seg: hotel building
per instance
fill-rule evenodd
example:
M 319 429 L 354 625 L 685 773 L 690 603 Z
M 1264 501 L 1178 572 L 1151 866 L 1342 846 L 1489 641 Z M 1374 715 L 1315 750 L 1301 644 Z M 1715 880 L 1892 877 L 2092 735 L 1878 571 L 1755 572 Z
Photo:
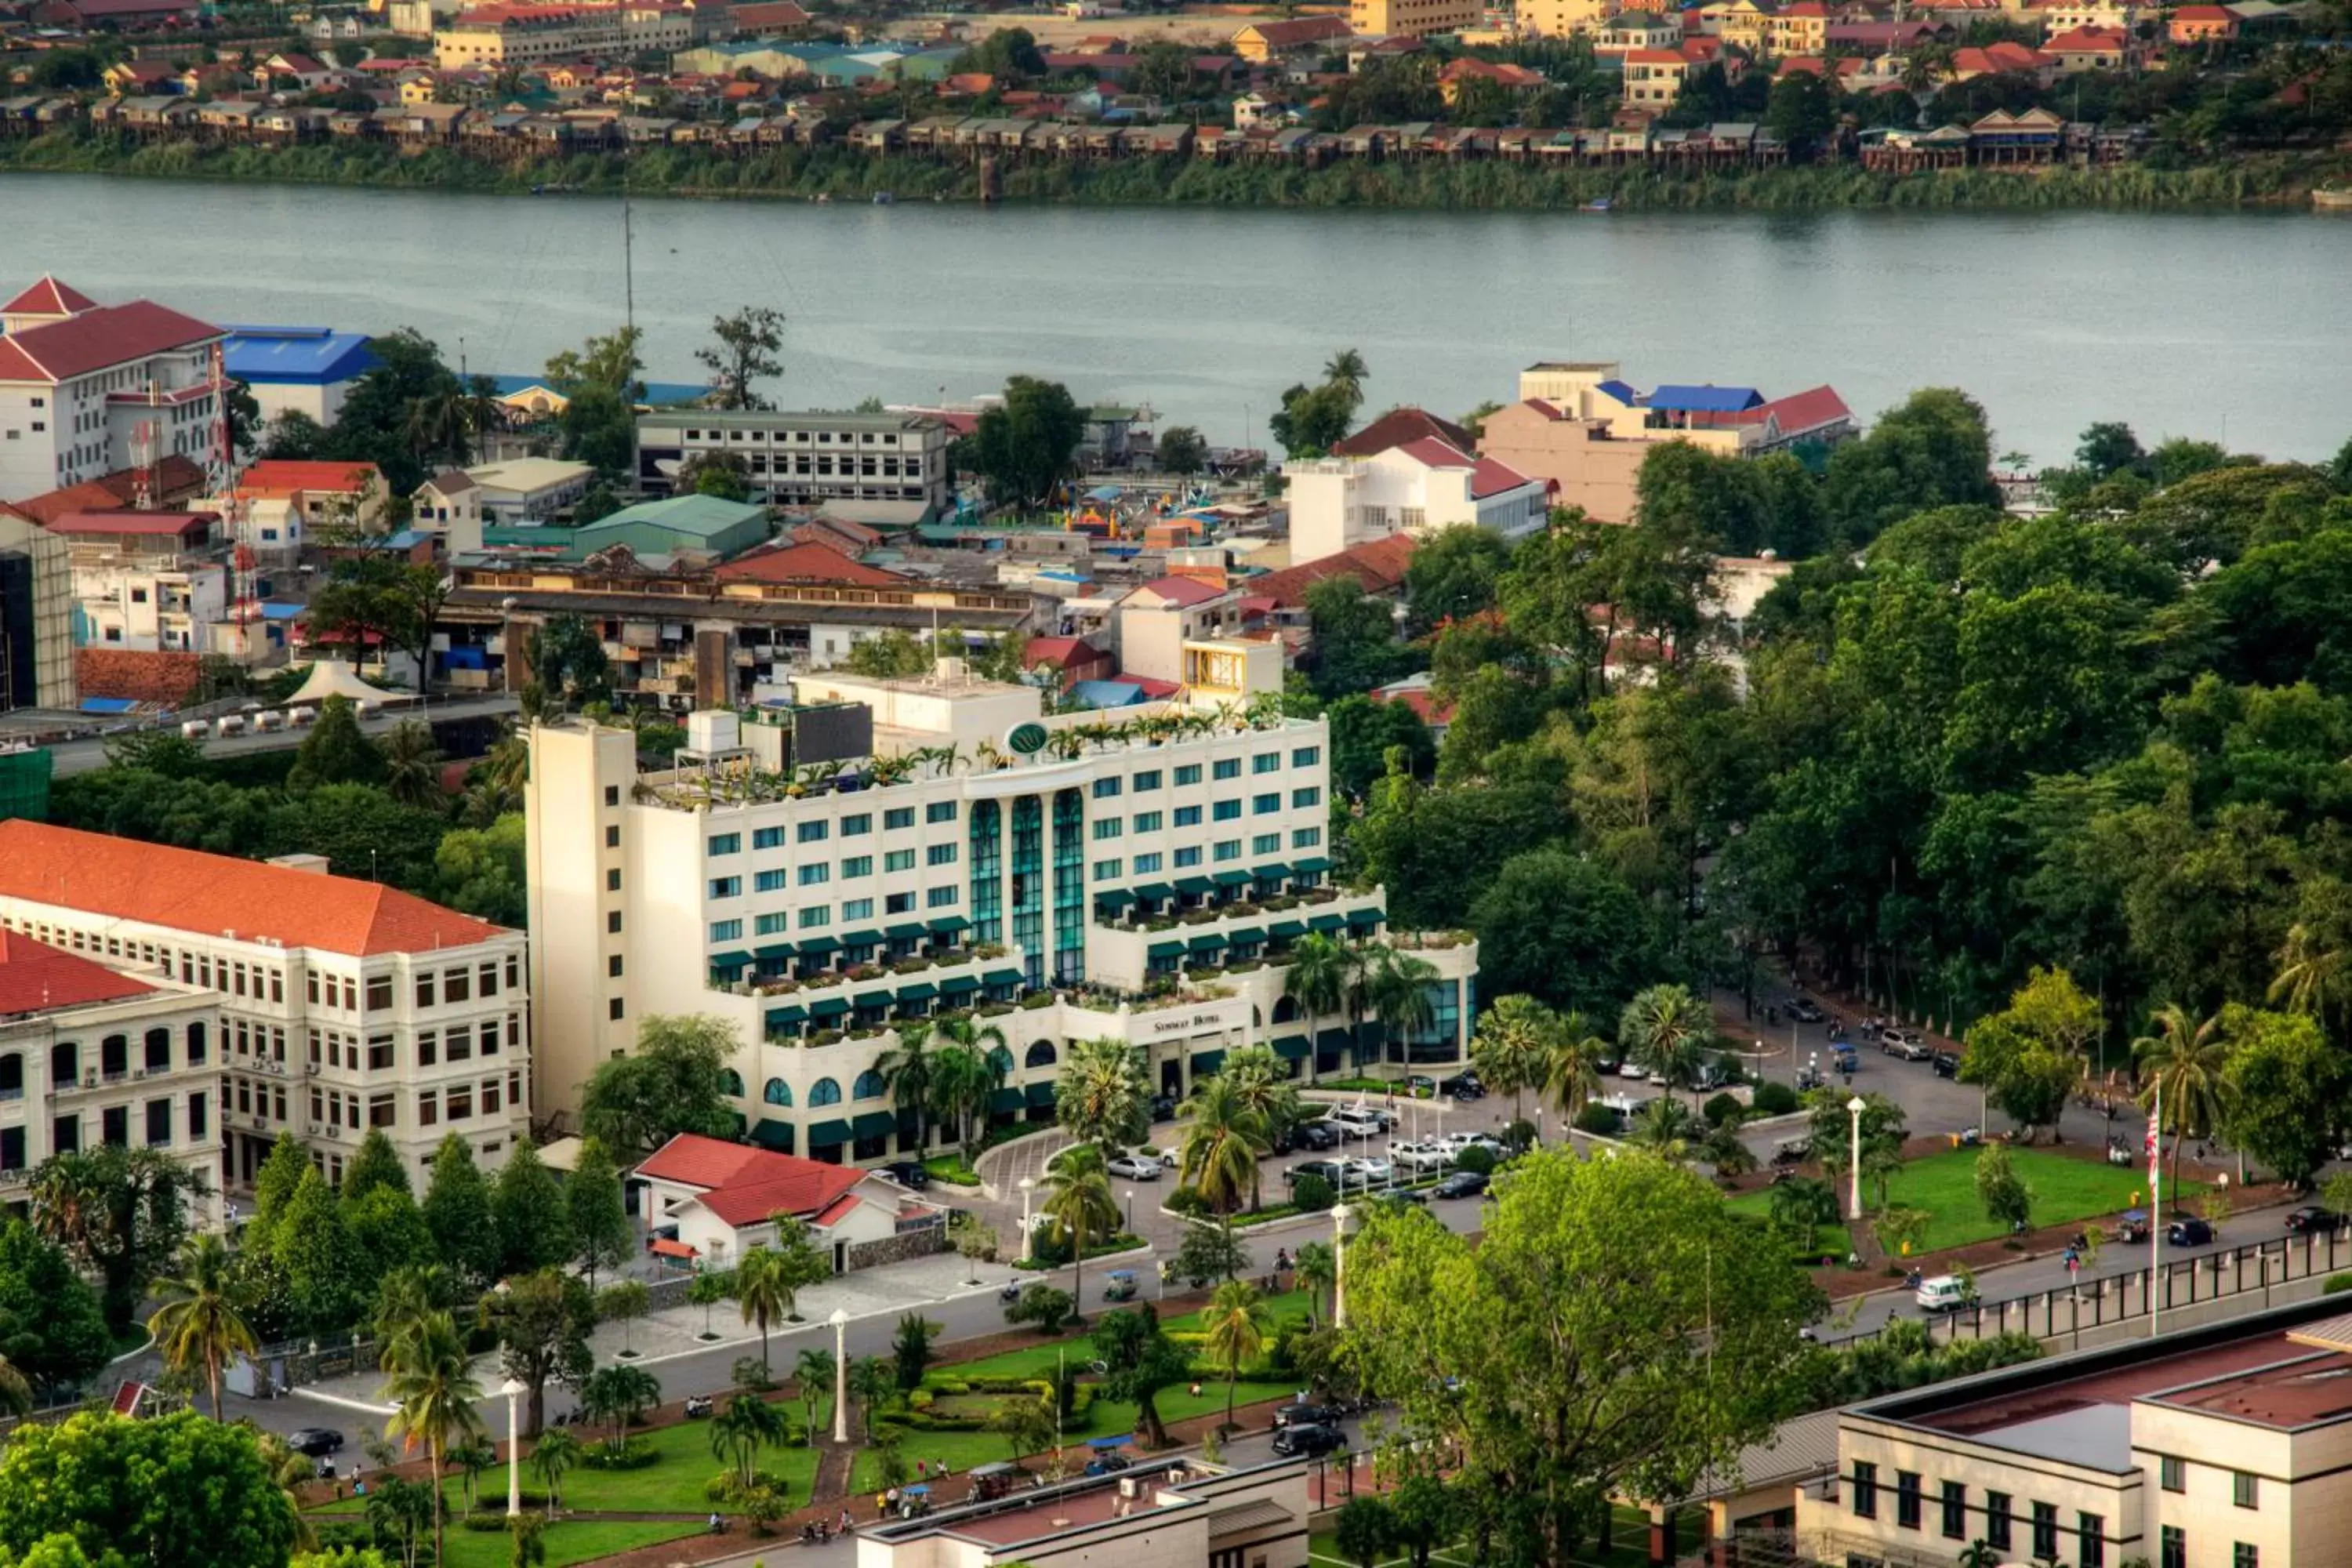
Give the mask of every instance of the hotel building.
M 1070 1040 L 1118 1037 L 1145 1052 L 1153 1092 L 1180 1097 L 1237 1046 L 1267 1043 L 1299 1073 L 1381 1059 L 1437 1069 L 1464 1060 L 1475 1011 L 1475 942 L 1389 932 L 1381 891 L 1333 886 L 1328 858 L 1328 739 L 1324 724 L 1239 700 L 1279 679 L 1279 648 L 1235 637 L 1187 644 L 1185 699 L 1104 712 L 1045 715 L 1037 689 L 971 680 L 953 669 L 924 681 L 796 676 L 792 706 L 694 714 L 674 770 L 641 773 L 632 733 L 580 721 L 533 728 L 528 806 L 535 1040 L 541 1110 L 572 1110 L 595 1064 L 627 1050 L 646 1016 L 699 1012 L 727 1020 L 745 1042 L 730 1083 L 751 1136 L 771 1148 L 831 1161 L 867 1161 L 916 1152 L 919 1131 L 894 1114 L 877 1063 L 915 1020 L 971 1009 L 1006 1072 L 991 1110 L 997 1122 L 1051 1120 L 1056 1068 Z M 1289 947 L 1310 930 L 1349 941 L 1379 937 L 1430 963 L 1433 1026 L 1395 1040 L 1375 1022 L 1352 1041 L 1340 1016 L 1307 1020 L 1282 992 Z

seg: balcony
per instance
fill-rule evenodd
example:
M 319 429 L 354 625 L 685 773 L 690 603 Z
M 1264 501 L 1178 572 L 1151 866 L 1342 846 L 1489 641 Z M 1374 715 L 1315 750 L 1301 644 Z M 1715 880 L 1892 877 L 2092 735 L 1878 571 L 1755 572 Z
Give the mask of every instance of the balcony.
M 1187 973 L 1201 979 L 1202 970 L 1228 972 L 1285 963 L 1289 948 L 1310 932 L 1345 941 L 1362 941 L 1380 934 L 1386 921 L 1381 889 L 1357 891 L 1317 887 L 1265 898 L 1232 897 L 1220 903 L 1213 893 L 1196 907 L 1161 913 L 1169 900 L 1200 895 L 1181 879 L 1173 885 L 1148 884 L 1127 894 L 1097 895 L 1097 916 L 1089 939 L 1089 973 L 1102 984 L 1136 990 Z M 1106 920 L 1106 909 L 1119 911 Z
M 842 939 L 820 937 L 713 955 L 712 987 L 754 999 L 761 1033 L 772 1045 L 825 1045 L 843 1038 L 881 1035 L 921 1020 L 976 1008 L 991 1012 L 1008 1009 L 1027 986 L 1021 951 L 991 945 L 952 947 L 889 960 L 838 963 L 844 951 L 869 951 L 885 933 L 856 931 Z M 746 963 L 781 964 L 790 960 L 825 964 L 803 978 L 744 973 Z M 897 934 L 903 927 L 887 928 L 896 942 L 910 940 Z

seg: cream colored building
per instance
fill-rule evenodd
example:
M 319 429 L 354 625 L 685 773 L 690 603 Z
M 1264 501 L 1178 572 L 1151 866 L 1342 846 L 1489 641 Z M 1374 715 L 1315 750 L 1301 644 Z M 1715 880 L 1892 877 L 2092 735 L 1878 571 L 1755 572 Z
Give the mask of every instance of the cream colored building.
M 1516 12 L 1522 32 L 1543 37 L 1564 37 L 1591 34 L 1606 25 L 1609 19 L 1623 8 L 1623 0 L 1521 0 Z
M 1317 1038 L 1281 990 L 1288 947 L 1309 931 L 1361 940 L 1386 929 L 1382 892 L 1331 886 L 1328 846 L 1328 736 L 1322 722 L 1172 703 L 1045 716 L 1037 689 L 971 680 L 950 669 L 935 679 L 884 681 L 830 675 L 795 677 L 793 710 L 694 714 L 676 770 L 640 774 L 632 734 L 579 721 L 532 729 L 528 807 L 535 1037 L 543 1109 L 572 1111 L 594 1065 L 627 1049 L 646 1016 L 700 1012 L 726 1020 L 744 1041 L 730 1082 L 753 1138 L 778 1151 L 851 1163 L 916 1152 L 916 1129 L 894 1114 L 877 1064 L 916 1019 L 970 1009 L 1005 1071 L 990 1111 L 997 1122 L 1050 1120 L 1057 1067 L 1070 1040 L 1113 1036 L 1144 1050 L 1154 1091 L 1181 1096 L 1237 1046 L 1269 1043 L 1289 1062 L 1448 1065 L 1463 1060 L 1475 1012 L 1475 943 L 1465 937 L 1389 938 L 1431 963 L 1433 1026 L 1393 1042 L 1375 1026 L 1355 1043 L 1329 1018 Z M 838 776 L 786 783 L 786 747 L 803 761 L 840 760 Z M 1231 656 L 1212 642 L 1204 664 Z
M 669 53 L 693 43 L 693 19 L 691 14 L 654 5 L 586 4 L 577 5 L 495 5 L 463 13 L 432 30 L 436 61 L 444 70 L 478 66 L 491 67 L 573 56 L 605 57 L 647 52 Z
M 14 819 L 0 824 L 0 926 L 113 967 L 149 969 L 218 994 L 219 1023 L 212 1058 L 226 1078 L 221 1090 L 224 1184 L 247 1185 L 279 1132 L 292 1131 L 332 1180 L 368 1129 L 380 1129 L 418 1173 L 447 1132 L 466 1137 L 481 1163 L 495 1168 L 529 1126 L 524 937 L 373 882 L 330 875 L 315 856 L 261 863 Z
M 1514 541 L 1543 527 L 1549 511 L 1545 484 L 1491 455 L 1472 456 L 1432 436 L 1366 456 L 1287 460 L 1283 472 L 1289 484 L 1289 547 L 1292 564 L 1305 564 L 1401 533 L 1422 537 L 1456 524 L 1476 524 Z
M 1434 34 L 1456 33 L 1477 25 L 1484 15 L 1479 0 L 1350 0 L 1349 26 L 1359 37 L 1425 37 Z

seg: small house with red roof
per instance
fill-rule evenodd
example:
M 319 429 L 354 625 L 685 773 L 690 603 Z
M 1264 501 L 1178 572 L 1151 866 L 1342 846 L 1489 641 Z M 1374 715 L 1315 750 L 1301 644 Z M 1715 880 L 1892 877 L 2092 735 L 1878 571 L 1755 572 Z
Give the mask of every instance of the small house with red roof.
M 2120 30 L 2097 27 L 2080 27 L 2053 37 L 2042 45 L 2042 53 L 2055 59 L 2060 75 L 2094 71 L 2122 71 L 2130 58 L 2130 37 Z
M 1119 673 L 1128 678 L 1142 677 L 1176 684 L 1185 681 L 1184 644 L 1219 638 L 1239 632 L 1243 622 L 1238 592 L 1190 575 L 1171 575 L 1157 578 L 1130 591 L 1118 602 L 1115 621 Z
M 1547 487 L 1499 460 L 1479 457 L 1435 436 L 1424 436 L 1367 457 L 1339 457 L 1286 463 L 1290 487 L 1290 554 L 1293 564 L 1306 564 L 1400 532 L 1421 535 L 1456 524 L 1476 524 L 1515 540 L 1540 527 L 1548 512 Z
M 1066 692 L 1081 681 L 1108 679 L 1118 672 L 1115 656 L 1085 637 L 1067 636 L 1032 637 L 1024 647 L 1022 658 L 1024 669 L 1032 672 L 1049 671 L 1060 691 Z
M 2235 38 L 2239 31 L 2239 17 L 2226 6 L 2218 4 L 2182 5 L 2170 9 L 2167 40 L 2177 45 L 2197 45 L 2226 42 Z
M 833 1159 L 800 1157 L 789 1152 L 796 1131 L 792 1123 L 763 1118 L 751 1131 L 752 1142 L 738 1142 L 690 1133 L 676 1135 L 635 1169 L 631 1178 L 644 1185 L 656 1245 L 701 1267 L 731 1267 L 751 1249 L 776 1245 L 782 1226 L 800 1225 L 838 1273 L 939 1250 L 945 1245 L 944 1210 L 920 1200 L 887 1174 L 840 1163 L 843 1151 L 866 1138 L 860 1126 L 874 1123 L 874 1139 L 887 1139 L 898 1125 L 895 1111 L 872 1110 L 810 1124 L 811 1148 L 831 1150 Z
M 1547 79 L 1541 71 L 1511 63 L 1492 62 L 1466 56 L 1452 60 L 1438 74 L 1441 95 L 1449 106 L 1456 101 L 1465 84 L 1474 79 L 1490 81 L 1512 96 L 1524 96 L 1542 87 Z

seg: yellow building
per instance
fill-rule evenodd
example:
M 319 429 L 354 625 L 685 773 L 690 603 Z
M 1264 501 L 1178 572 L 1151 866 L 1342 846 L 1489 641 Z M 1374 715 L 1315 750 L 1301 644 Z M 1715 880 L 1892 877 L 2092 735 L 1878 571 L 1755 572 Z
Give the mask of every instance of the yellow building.
M 1478 0 L 1351 0 L 1349 17 L 1354 32 L 1364 36 L 1423 37 L 1433 34 L 1454 33 L 1478 25 L 1484 12 Z
M 1601 27 L 1622 8 L 1622 0 L 1521 0 L 1517 12 L 1523 31 L 1540 37 L 1567 37 L 1591 33 Z

